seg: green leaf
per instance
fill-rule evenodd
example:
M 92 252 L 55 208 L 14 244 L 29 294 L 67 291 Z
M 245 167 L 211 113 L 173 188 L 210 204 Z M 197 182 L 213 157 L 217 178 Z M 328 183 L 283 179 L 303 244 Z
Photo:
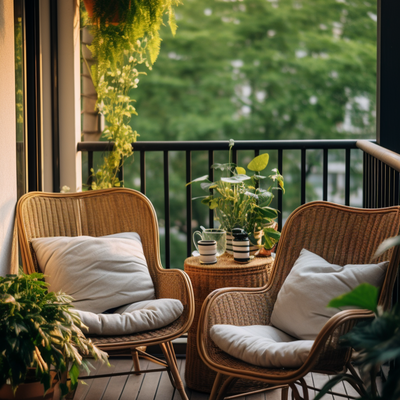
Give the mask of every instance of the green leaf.
M 186 184 L 185 186 L 187 186 L 195 182 L 200 182 L 204 181 L 208 179 L 208 175 L 204 175 L 204 176 L 197 178 Z
M 215 184 L 211 182 L 204 182 L 200 184 L 201 189 L 206 190 L 204 191 L 208 191 L 212 186 L 215 186 Z
M 350 292 L 339 296 L 329 302 L 328 307 L 337 308 L 348 306 L 355 306 L 375 312 L 376 312 L 377 308 L 377 303 L 378 299 L 379 289 L 376 287 L 367 283 L 362 283 Z
M 400 236 L 395 236 L 397 237 L 392 237 L 385 240 L 381 243 L 375 253 L 374 257 L 378 257 L 391 248 L 395 246 L 400 245 Z
M 278 215 L 278 211 L 272 208 L 268 207 L 262 207 L 256 206 L 255 209 L 255 211 L 259 213 L 262 217 L 269 219 L 275 219 Z
M 265 236 L 269 237 L 277 241 L 280 239 L 281 235 L 281 233 L 272 228 L 264 228 L 263 231 Z
M 236 176 L 229 177 L 225 177 L 221 178 L 221 181 L 229 183 L 237 184 L 247 180 L 251 179 L 249 176 L 245 175 L 234 175 Z
M 71 380 L 71 382 L 74 386 L 78 381 L 79 373 L 79 364 L 76 362 L 74 362 L 71 367 L 69 371 L 69 375 Z
M 347 380 L 346 374 L 342 373 L 337 375 L 332 378 L 322 387 L 317 395 L 314 400 L 318 400 L 322 399 L 324 395 L 328 393 L 330 389 L 331 389 L 336 385 L 341 382 Z
M 264 153 L 254 158 L 247 166 L 248 169 L 255 172 L 259 172 L 263 170 L 267 167 L 269 160 L 269 155 L 268 153 Z

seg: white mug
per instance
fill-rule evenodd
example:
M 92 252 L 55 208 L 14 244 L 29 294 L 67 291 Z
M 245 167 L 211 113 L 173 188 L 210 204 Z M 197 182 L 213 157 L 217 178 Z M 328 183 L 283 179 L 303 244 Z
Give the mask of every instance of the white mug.
M 200 254 L 200 262 L 203 264 L 215 264 L 217 261 L 217 244 L 215 240 L 200 240 L 198 243 L 198 250 Z

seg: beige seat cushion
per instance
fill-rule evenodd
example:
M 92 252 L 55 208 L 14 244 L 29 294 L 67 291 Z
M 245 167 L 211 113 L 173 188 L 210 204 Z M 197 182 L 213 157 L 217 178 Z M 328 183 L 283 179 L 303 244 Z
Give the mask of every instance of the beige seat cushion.
M 263 326 L 259 325 L 249 326 L 215 325 L 211 328 L 210 335 L 215 344 L 224 351 L 232 356 L 254 365 L 269 368 L 295 368 L 301 366 L 307 358 L 314 341 L 306 340 L 297 340 L 289 335 L 271 326 Z
M 141 301 L 116 309 L 112 314 L 97 314 L 85 311 L 77 311 L 81 318 L 83 324 L 87 326 L 89 330 L 83 329 L 84 333 L 99 335 L 118 335 L 129 334 L 157 329 L 164 327 L 180 317 L 183 311 L 183 305 L 179 300 L 173 299 L 157 299 L 155 300 Z
M 388 263 L 357 265 L 351 264 L 343 266 L 331 264 L 319 256 L 307 250 L 303 249 L 278 294 L 271 317 L 271 324 L 294 337 L 306 340 L 314 340 L 326 322 L 335 314 L 341 310 L 326 307 L 333 298 L 352 290 L 360 284 L 365 282 L 380 287 L 383 282 Z
M 145 300 L 151 300 L 155 298 L 154 286 L 148 270 L 139 235 L 131 232 L 127 232 L 101 237 L 80 236 L 76 237 L 54 237 L 33 239 L 32 243 L 41 271 L 46 275 L 45 279 L 50 285 L 49 290 L 54 291 L 62 291 L 74 298 L 73 304 L 78 310 L 100 313 L 110 309 Z

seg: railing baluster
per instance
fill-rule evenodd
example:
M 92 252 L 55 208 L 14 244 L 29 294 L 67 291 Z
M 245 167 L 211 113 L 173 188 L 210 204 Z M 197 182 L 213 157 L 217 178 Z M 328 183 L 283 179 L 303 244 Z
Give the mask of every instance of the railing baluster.
M 89 151 L 88 154 L 88 180 L 89 190 L 91 190 L 93 181 L 93 176 L 92 169 L 94 169 L 94 163 L 93 159 L 94 153 L 93 151 Z
M 210 167 L 214 164 L 214 151 L 210 150 L 209 149 L 208 156 L 209 178 L 210 182 L 214 182 L 214 169 Z M 210 228 L 214 228 L 214 211 L 210 209 L 209 210 L 209 226 Z M 210 194 L 212 194 L 212 190 L 210 190 Z
M 323 200 L 326 201 L 328 200 L 328 149 L 324 148 L 323 151 Z
M 166 149 L 163 153 L 164 165 L 164 198 L 165 220 L 165 254 L 166 268 L 169 269 L 170 267 L 170 210 L 169 187 L 169 153 Z
M 186 188 L 186 219 L 187 241 L 187 257 L 191 256 L 192 250 L 192 228 L 191 224 L 192 220 L 192 185 L 188 185 Z M 186 182 L 191 182 L 192 178 L 192 166 L 191 157 L 192 151 L 186 151 Z
M 378 192 L 377 183 L 375 179 L 373 181 L 373 201 L 372 208 L 377 208 L 377 190 Z M 377 176 L 377 160 L 375 157 L 373 160 L 373 175 L 371 176 Z
M 278 230 L 281 230 L 283 225 L 282 223 L 283 203 L 283 194 L 281 190 L 279 190 L 278 193 L 278 211 L 279 209 L 278 218 Z M 278 167 L 279 173 L 283 175 L 283 150 L 279 148 L 278 153 Z
M 238 153 L 237 148 L 236 150 L 234 146 L 232 149 L 232 162 L 237 165 L 238 163 Z
M 351 156 L 350 149 L 346 149 L 345 156 L 345 205 L 349 206 L 350 204 L 350 160 Z
M 140 153 L 140 189 L 143 194 L 146 194 L 146 173 L 145 158 L 146 154 L 145 150 L 141 150 Z
M 307 149 L 303 148 L 301 150 L 301 204 L 305 204 L 306 202 L 306 150 Z

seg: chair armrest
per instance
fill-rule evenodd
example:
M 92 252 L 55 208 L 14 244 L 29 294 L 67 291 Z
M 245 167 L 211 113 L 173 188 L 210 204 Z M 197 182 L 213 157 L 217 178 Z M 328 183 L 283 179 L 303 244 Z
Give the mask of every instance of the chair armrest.
M 274 299 L 271 296 L 268 285 L 260 288 L 228 288 L 218 289 L 209 294 L 205 300 L 202 307 L 198 322 L 197 343 L 197 348 L 202 359 L 209 367 L 212 361 L 209 355 L 221 351 L 215 345 L 210 336 L 210 330 L 214 324 L 230 324 L 239 326 L 250 325 L 268 325 L 270 320 L 270 316 L 272 312 Z
M 342 311 L 334 315 L 325 325 L 315 340 L 314 344 L 306 361 L 304 367 L 310 363 L 314 364 L 316 369 L 320 370 L 335 371 L 340 372 L 346 364 L 350 361 L 352 353 L 352 348 L 341 346 L 340 338 L 352 330 L 357 323 L 374 317 L 373 313 L 367 310 L 357 309 Z
M 154 283 L 155 284 L 156 296 L 158 298 L 171 298 L 180 300 L 185 307 L 187 306 L 194 309 L 194 297 L 192 285 L 189 277 L 184 271 L 176 269 L 160 269 L 157 274 L 157 278 Z

